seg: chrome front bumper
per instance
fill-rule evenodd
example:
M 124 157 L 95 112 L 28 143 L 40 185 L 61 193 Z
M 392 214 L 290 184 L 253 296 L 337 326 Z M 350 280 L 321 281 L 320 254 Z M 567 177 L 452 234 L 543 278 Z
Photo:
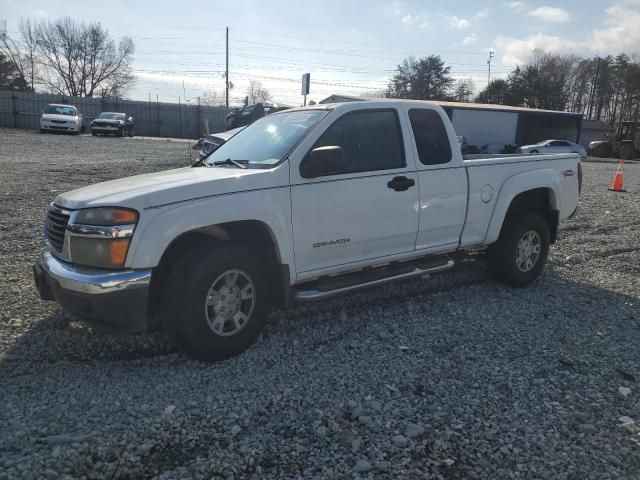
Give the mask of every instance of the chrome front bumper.
M 89 294 L 103 294 L 139 288 L 148 288 L 151 278 L 151 269 L 137 270 L 111 271 L 72 266 L 62 262 L 48 252 L 43 252 L 38 260 L 38 264 L 43 271 L 60 284 L 61 288 L 75 292 Z
M 91 324 L 96 324 L 111 330 L 126 332 L 136 332 L 145 330 L 148 326 L 147 319 L 149 290 L 152 269 L 136 270 L 110 271 L 73 266 L 59 260 L 49 252 L 43 252 L 33 267 L 35 284 L 42 300 L 52 300 Z

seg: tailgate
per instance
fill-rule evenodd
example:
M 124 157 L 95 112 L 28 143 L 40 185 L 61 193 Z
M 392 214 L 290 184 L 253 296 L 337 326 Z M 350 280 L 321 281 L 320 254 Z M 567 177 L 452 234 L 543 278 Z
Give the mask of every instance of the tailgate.
M 580 179 L 582 167 L 579 157 L 576 154 L 575 158 L 563 160 L 559 175 L 560 181 L 561 202 L 560 209 L 560 219 L 566 219 L 574 213 L 578 205 L 580 193 Z

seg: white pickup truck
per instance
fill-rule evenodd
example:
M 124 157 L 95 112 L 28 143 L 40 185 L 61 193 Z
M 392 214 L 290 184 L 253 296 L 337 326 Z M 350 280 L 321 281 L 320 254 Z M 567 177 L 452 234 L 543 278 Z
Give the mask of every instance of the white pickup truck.
M 264 117 L 242 131 L 195 166 L 100 183 L 59 195 L 49 208 L 45 228 L 46 249 L 33 267 L 41 298 L 54 301 L 91 323 L 130 333 L 161 325 L 177 345 L 201 360 L 217 360 L 241 353 L 258 337 L 271 308 L 284 308 L 293 302 L 317 299 L 380 283 L 424 275 L 452 268 L 451 253 L 471 248 L 488 248 L 488 265 L 495 279 L 518 288 L 531 284 L 543 268 L 550 244 L 556 240 L 559 221 L 573 215 L 578 205 L 583 170 L 578 155 L 514 155 L 462 157 L 453 126 L 442 108 L 428 102 L 382 100 L 291 109 Z

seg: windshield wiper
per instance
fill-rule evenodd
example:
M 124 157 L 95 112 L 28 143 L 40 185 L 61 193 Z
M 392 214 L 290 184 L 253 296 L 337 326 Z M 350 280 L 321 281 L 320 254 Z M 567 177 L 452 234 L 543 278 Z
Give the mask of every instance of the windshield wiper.
M 250 163 L 249 162 L 248 160 L 236 160 L 229 158 L 226 159 L 221 161 L 212 162 L 214 166 L 225 165 L 234 165 L 240 168 L 244 169 L 248 168 L 246 164 Z

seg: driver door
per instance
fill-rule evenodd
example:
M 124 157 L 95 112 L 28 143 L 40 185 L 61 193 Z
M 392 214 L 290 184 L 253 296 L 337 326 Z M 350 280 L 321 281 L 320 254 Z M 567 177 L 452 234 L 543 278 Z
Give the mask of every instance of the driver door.
M 364 109 L 348 112 L 334 121 L 315 142 L 309 151 L 321 146 L 337 146 L 342 148 L 346 156 L 348 166 L 343 171 L 310 178 L 303 178 L 304 163 L 309 157 L 307 152 L 296 172 L 292 172 L 292 216 L 296 270 L 300 278 L 317 276 L 329 268 L 333 274 L 338 266 L 342 270 L 353 268 L 358 262 L 375 258 L 382 258 L 415 250 L 415 241 L 417 236 L 419 191 L 413 156 L 404 154 L 412 150 L 406 148 L 398 112 L 391 108 L 380 109 Z

